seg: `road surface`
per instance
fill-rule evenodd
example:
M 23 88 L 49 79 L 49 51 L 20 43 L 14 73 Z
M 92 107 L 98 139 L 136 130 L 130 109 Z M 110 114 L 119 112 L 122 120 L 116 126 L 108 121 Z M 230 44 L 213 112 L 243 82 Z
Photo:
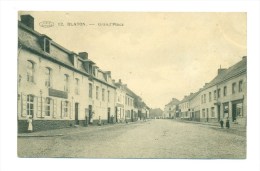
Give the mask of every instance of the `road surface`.
M 215 126 L 188 123 L 171 120 L 157 119 L 144 122 L 140 121 L 135 123 L 123 124 L 117 124 L 106 126 L 101 126 L 70 128 L 55 130 L 56 132 L 60 132 L 64 136 L 38 137 L 18 137 L 18 157 L 59 157 L 92 158 L 171 158 L 186 159 L 197 158 L 201 159 L 220 158 L 246 158 L 246 138 L 245 133 L 240 133 L 235 130 L 222 129 Z

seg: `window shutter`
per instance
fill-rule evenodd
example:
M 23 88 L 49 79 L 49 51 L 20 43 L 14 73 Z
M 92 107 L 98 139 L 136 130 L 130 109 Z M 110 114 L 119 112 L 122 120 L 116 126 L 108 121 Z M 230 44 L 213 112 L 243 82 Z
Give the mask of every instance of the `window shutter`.
M 69 109 L 70 113 L 70 118 L 71 120 L 74 114 L 74 108 L 73 104 L 74 104 L 72 100 L 72 103 L 68 103 L 70 104 L 70 111 Z
M 46 98 L 42 97 L 41 100 L 41 108 L 40 106 L 41 110 L 41 117 L 45 117 L 45 102 Z
M 41 112 L 40 114 L 41 110 L 40 111 L 41 107 L 40 104 L 41 106 L 40 99 L 39 100 L 37 96 L 33 96 L 33 110 L 34 110 L 33 114 L 33 118 L 40 117 L 41 117 Z
M 21 94 L 22 108 L 21 116 L 24 117 L 28 116 L 27 115 L 27 95 L 25 94 Z
M 72 118 L 72 103 L 69 102 L 68 107 L 69 109 L 68 110 L 70 114 L 69 115 L 71 120 Z
M 57 114 L 57 99 L 54 99 L 52 100 L 53 104 L 53 118 L 56 118 Z
M 62 100 L 61 102 L 61 118 L 63 118 L 63 108 L 64 104 Z

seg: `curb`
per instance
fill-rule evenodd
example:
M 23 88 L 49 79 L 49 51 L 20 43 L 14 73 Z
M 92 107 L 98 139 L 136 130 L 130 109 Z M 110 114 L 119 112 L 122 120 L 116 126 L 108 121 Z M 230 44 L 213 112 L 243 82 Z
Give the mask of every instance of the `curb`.
M 63 134 L 59 134 L 49 135 L 33 135 L 26 134 L 22 135 L 18 135 L 18 137 L 52 137 L 59 136 L 63 136 Z

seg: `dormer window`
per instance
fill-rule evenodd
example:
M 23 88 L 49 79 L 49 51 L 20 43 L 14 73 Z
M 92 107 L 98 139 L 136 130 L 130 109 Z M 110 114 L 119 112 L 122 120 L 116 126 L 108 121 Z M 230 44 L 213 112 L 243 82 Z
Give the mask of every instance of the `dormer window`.
M 51 44 L 51 39 L 45 35 L 42 35 L 41 38 L 41 45 L 44 52 L 50 53 L 50 52 L 51 48 L 50 50 L 51 46 L 50 48 Z
M 46 37 L 44 40 L 44 51 L 48 53 L 50 53 L 50 39 L 49 41 Z

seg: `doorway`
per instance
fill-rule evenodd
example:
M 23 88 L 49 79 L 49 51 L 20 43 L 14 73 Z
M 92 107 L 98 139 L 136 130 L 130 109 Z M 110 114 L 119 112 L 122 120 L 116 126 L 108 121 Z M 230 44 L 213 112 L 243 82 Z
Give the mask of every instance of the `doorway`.
M 88 123 L 92 123 L 92 116 L 93 118 L 92 113 L 92 105 L 89 105 L 89 110 Z
M 79 114 L 79 103 L 75 103 L 75 124 L 78 125 L 79 125 L 78 112 Z
M 217 105 L 217 111 L 218 117 L 218 121 L 220 121 L 220 105 Z
M 110 123 L 110 108 L 108 108 L 107 117 L 108 121 L 107 119 L 107 122 Z

